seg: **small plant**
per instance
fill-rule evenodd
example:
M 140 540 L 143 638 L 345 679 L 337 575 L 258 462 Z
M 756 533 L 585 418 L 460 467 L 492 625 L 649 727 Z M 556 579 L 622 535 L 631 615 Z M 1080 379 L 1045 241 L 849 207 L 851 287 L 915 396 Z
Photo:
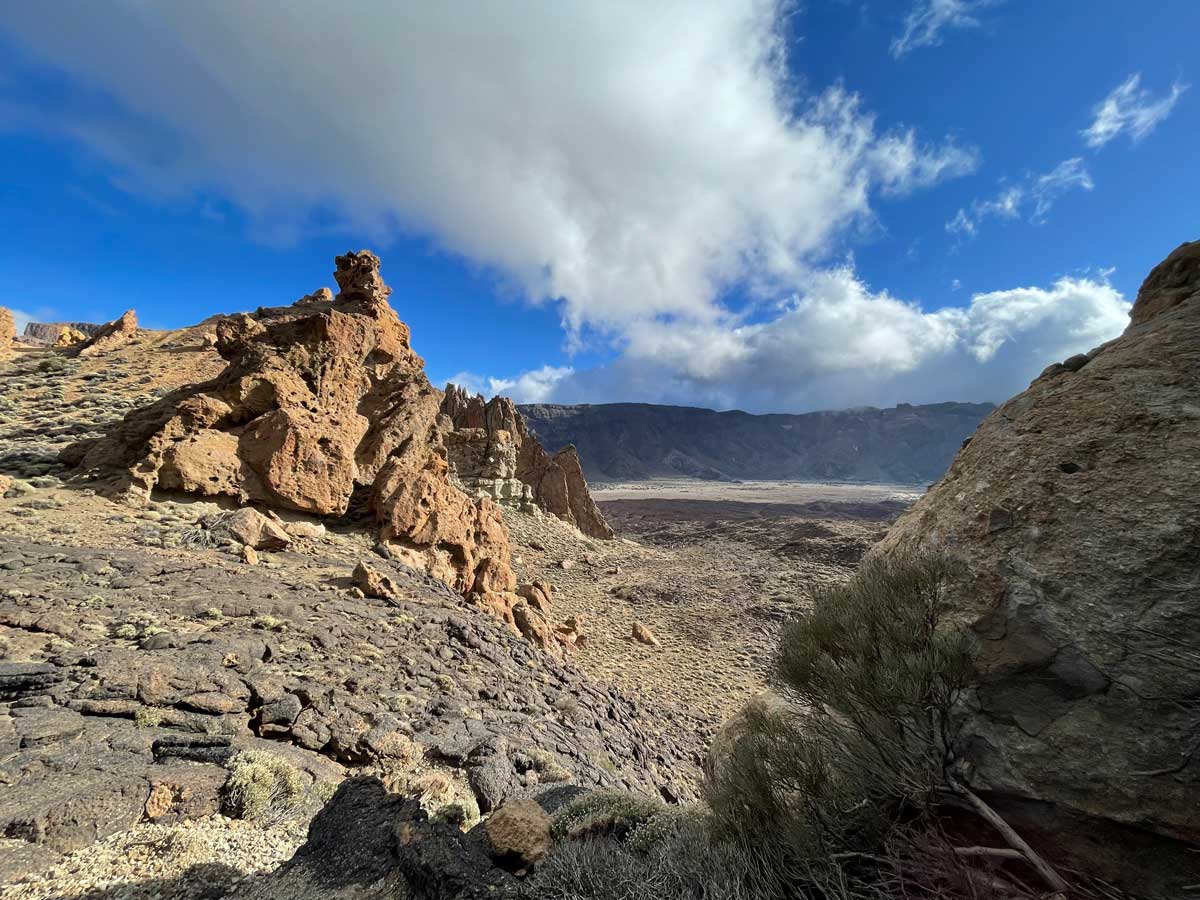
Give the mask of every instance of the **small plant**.
M 232 758 L 228 764 L 230 775 L 224 787 L 224 805 L 231 816 L 270 825 L 281 823 L 296 815 L 303 807 L 307 792 L 306 779 L 295 766 L 276 755 L 262 751 L 243 751 Z
M 113 633 L 115 637 L 122 639 L 137 639 L 139 632 L 137 626 L 131 623 L 124 623 L 116 628 Z
M 164 717 L 164 711 L 155 707 L 140 706 L 136 711 L 134 715 L 134 721 L 136 726 L 140 728 L 155 728 L 160 725 Z
M 473 791 L 465 783 L 439 770 L 429 770 L 416 779 L 412 787 L 418 795 L 421 807 L 433 820 L 447 822 L 465 831 L 480 820 L 480 811 Z
M 269 615 L 264 615 L 254 619 L 252 623 L 253 628 L 271 631 L 282 631 L 287 627 L 285 622 Z
M 569 804 L 555 816 L 551 831 L 557 841 L 605 838 L 626 844 L 634 852 L 647 852 L 677 830 L 687 814 L 681 809 L 669 807 L 660 801 L 627 793 L 598 791 L 586 795 Z

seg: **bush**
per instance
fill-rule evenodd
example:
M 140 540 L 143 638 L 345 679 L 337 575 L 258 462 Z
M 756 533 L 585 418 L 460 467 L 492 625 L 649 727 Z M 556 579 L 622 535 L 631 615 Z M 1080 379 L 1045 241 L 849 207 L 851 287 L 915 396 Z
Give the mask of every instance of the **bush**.
M 664 832 L 660 841 L 640 852 L 607 836 L 564 841 L 544 860 L 524 886 L 524 895 L 535 900 L 774 900 L 779 895 L 772 893 L 772 884 L 761 876 L 762 859 L 756 859 L 754 850 L 730 841 L 715 842 L 702 819 L 676 816 L 673 829 Z
M 814 611 L 784 628 L 776 665 L 780 687 L 794 704 L 785 710 L 749 709 L 745 731 L 713 778 L 708 792 L 719 834 L 770 852 L 781 884 L 816 883 L 825 892 L 836 886 L 876 880 L 881 874 L 869 858 L 882 852 L 899 825 L 910 827 L 932 807 L 945 786 L 944 769 L 953 760 L 949 713 L 968 679 L 975 647 L 968 633 L 945 622 L 946 563 L 937 559 L 917 561 L 869 561 L 849 583 L 825 589 L 816 599 Z
M 307 794 L 307 781 L 295 766 L 274 754 L 262 751 L 243 751 L 232 758 L 228 764 L 230 775 L 224 787 L 224 801 L 226 809 L 232 817 L 259 822 L 269 825 L 278 824 L 298 814 L 304 805 Z
M 560 845 L 542 864 L 530 887 L 532 896 L 587 900 L 658 898 L 665 900 L 765 900 L 769 898 L 815 898 L 835 900 L 905 896 L 914 881 L 904 870 L 915 854 L 928 853 L 936 826 L 930 813 L 946 786 L 945 770 L 953 761 L 949 714 L 969 676 L 975 646 L 966 631 L 947 622 L 944 590 L 949 572 L 943 560 L 866 562 L 850 583 L 827 588 L 818 595 L 812 612 L 784 628 L 776 661 L 778 687 L 788 702 L 750 704 L 724 758 L 714 764 L 707 789 L 708 814 L 688 816 L 654 801 L 615 794 L 592 794 L 569 805 L 555 820 L 553 832 Z M 922 874 L 936 873 L 916 888 L 921 896 L 937 896 L 961 867 L 952 857 L 950 866 L 918 865 Z

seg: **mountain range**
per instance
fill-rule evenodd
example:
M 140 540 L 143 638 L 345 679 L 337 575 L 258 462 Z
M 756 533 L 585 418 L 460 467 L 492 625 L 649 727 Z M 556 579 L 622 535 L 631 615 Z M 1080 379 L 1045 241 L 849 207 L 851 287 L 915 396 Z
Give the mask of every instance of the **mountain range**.
M 995 405 L 947 402 L 924 405 L 900 404 L 887 410 L 873 407 L 799 414 L 751 414 L 740 411 L 719 412 L 701 408 L 631 403 L 567 405 L 535 404 L 519 406 L 528 426 L 546 446 L 576 445 L 586 477 L 591 481 L 632 481 L 681 476 L 717 480 L 834 480 L 909 483 L 931 482 L 941 476 L 963 443 Z

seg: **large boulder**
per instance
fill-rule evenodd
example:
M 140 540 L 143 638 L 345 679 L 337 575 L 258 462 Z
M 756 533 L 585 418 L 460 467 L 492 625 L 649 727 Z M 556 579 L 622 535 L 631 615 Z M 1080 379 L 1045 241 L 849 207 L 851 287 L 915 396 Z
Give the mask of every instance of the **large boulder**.
M 1115 829 L 1142 842 L 1200 842 L 1200 486 L 1200 241 L 1181 245 L 1142 284 L 1125 334 L 1099 348 L 1051 366 L 1024 391 L 991 413 L 965 445 L 943 479 L 900 519 L 872 555 L 941 550 L 963 564 L 949 595 L 955 614 L 981 639 L 975 678 L 960 724 L 961 749 L 976 785 L 1028 825 L 1085 855 Z M 1096 866 L 1112 865 L 1112 855 L 1099 849 L 1090 856 Z
M 149 406 L 132 412 L 105 437 L 69 446 L 63 458 L 91 475 L 111 477 L 125 495 L 146 496 L 156 487 L 208 495 L 229 495 L 241 501 L 323 515 L 345 515 L 353 497 L 366 501 L 380 523 L 381 537 L 404 563 L 444 580 L 462 593 L 511 593 L 516 585 L 509 561 L 508 535 L 497 507 L 489 499 L 473 499 L 451 482 L 444 437 L 450 425 L 439 415 L 443 397 L 426 379 L 422 359 L 411 349 L 409 330 L 389 305 L 390 289 L 381 278 L 379 258 L 368 251 L 337 256 L 335 276 L 340 293 L 318 292 L 292 305 L 221 318 L 216 324 L 217 349 L 229 366 L 213 381 L 183 388 Z M 102 335 L 90 346 L 101 347 Z
M 447 446 L 456 474 L 465 484 L 502 502 L 530 499 L 544 510 L 574 525 L 584 534 L 601 539 L 613 538 L 613 533 L 591 496 L 575 448 L 568 446 L 553 454 L 549 453 L 527 427 L 522 415 L 508 398 L 497 396 L 486 402 L 481 395 L 471 396 L 460 387 L 451 384 L 447 386 L 442 409 L 455 427 Z

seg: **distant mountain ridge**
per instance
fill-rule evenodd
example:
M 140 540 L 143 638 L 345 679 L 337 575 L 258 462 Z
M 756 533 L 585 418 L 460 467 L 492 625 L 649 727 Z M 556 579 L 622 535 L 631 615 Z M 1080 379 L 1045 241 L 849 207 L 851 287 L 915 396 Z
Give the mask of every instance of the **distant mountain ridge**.
M 586 477 L 591 481 L 631 481 L 680 476 L 728 480 L 837 480 L 921 484 L 939 479 L 964 441 L 994 408 L 994 404 L 948 402 L 924 405 L 900 404 L 890 409 L 866 408 L 798 414 L 751 414 L 739 411 L 718 412 L 701 408 L 632 403 L 567 405 L 531 404 L 518 407 L 531 430 L 548 446 L 576 445 Z

